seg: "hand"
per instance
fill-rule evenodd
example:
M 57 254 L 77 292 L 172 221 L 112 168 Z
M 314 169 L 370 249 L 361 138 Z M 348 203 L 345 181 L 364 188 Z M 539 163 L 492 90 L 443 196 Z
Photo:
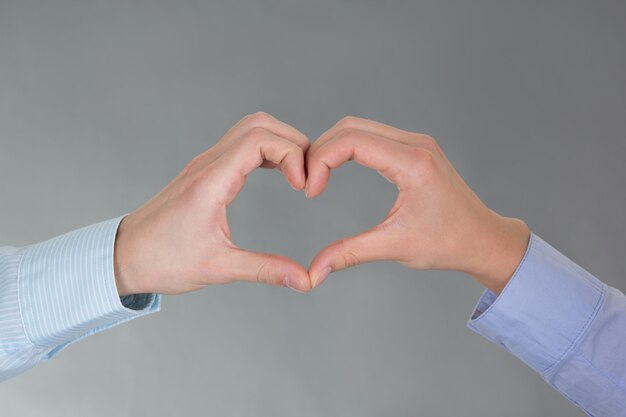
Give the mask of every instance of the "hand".
M 232 242 L 225 209 L 235 198 L 244 185 L 248 174 L 258 167 L 277 168 L 284 174 L 288 183 L 296 190 L 302 190 L 305 184 L 304 154 L 310 145 L 308 139 L 294 128 L 264 113 L 257 113 L 244 118 L 228 131 L 216 145 L 196 157 L 162 190 L 146 203 L 123 219 L 118 230 L 115 247 L 115 273 L 119 295 L 146 293 L 177 294 L 192 291 L 213 284 L 227 283 L 240 280 L 287 286 L 298 291 L 307 291 L 311 288 L 308 273 L 301 265 L 283 256 L 250 252 L 239 248 Z
M 464 271 L 495 292 L 500 292 L 523 257 L 529 240 L 529 230 L 525 223 L 518 219 L 502 217 L 485 206 L 454 169 L 433 138 L 426 135 L 409 132 L 368 120 L 347 116 L 317 139 L 306 154 L 308 174 L 305 191 L 309 199 L 319 195 L 326 186 L 331 171 L 350 159 L 375 170 L 397 186 L 399 191 L 395 204 L 382 222 L 364 233 L 338 241 L 324 248 L 312 261 L 309 272 L 313 286 L 320 285 L 329 273 L 362 263 L 379 260 L 396 260 L 405 265 L 417 269 L 440 269 Z

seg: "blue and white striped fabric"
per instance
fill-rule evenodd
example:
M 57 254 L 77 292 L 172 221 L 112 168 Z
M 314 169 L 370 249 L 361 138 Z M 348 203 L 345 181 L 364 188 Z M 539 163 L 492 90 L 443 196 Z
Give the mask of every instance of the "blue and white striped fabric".
M 40 361 L 49 359 L 65 347 L 90 335 L 134 318 L 158 311 L 160 307 L 160 296 L 155 294 L 142 294 L 120 297 L 117 292 L 114 273 L 113 252 L 117 228 L 124 215 L 120 217 L 76 230 L 43 242 L 21 248 L 5 247 L 0 248 L 0 381 L 5 380 L 33 366 Z

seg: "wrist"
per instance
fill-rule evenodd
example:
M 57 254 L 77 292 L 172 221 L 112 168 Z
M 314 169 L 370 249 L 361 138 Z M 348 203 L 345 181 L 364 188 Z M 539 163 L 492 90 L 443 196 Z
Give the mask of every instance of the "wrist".
M 485 224 L 490 225 L 483 229 L 473 241 L 472 248 L 471 262 L 464 271 L 493 292 L 498 295 L 509 281 L 523 257 L 527 249 L 530 237 L 530 231 L 525 222 L 520 219 L 500 216 L 496 213 L 491 214 L 495 217 Z
M 125 216 L 118 226 L 114 247 L 114 272 L 116 285 L 118 293 L 121 296 L 140 293 L 141 292 L 134 289 L 132 283 L 131 275 L 129 271 L 128 263 L 129 253 L 127 241 L 128 234 L 127 227 L 128 222 L 127 220 L 128 216 Z

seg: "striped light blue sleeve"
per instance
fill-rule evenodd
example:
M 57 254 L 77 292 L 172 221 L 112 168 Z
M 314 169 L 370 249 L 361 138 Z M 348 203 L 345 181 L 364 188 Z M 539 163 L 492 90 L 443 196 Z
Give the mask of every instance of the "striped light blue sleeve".
M 90 335 L 134 318 L 158 311 L 160 307 L 160 296 L 156 294 L 139 294 L 119 297 L 115 282 L 113 259 L 114 244 L 118 226 L 124 216 L 82 228 L 46 241 L 21 248 L 7 247 L 0 248 L 0 382 L 32 367 L 39 362 L 52 357 L 65 347 Z
M 469 328 L 512 353 L 541 375 L 543 379 L 565 397 L 591 416 L 604 417 L 626 416 L 626 298 L 622 292 L 605 284 L 558 251 L 535 234 L 531 234 L 529 245 L 522 261 L 504 289 L 498 296 L 487 289 L 480 299 L 468 323 Z

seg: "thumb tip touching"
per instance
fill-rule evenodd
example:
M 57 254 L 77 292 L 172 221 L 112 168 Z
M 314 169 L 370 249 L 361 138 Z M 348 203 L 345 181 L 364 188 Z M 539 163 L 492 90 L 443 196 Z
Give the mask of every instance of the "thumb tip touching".
M 284 256 L 268 253 L 261 253 L 244 250 L 238 248 L 229 252 L 230 256 L 226 256 L 222 257 L 222 262 L 232 279 L 236 281 L 240 280 L 287 287 L 300 292 L 306 292 L 310 291 L 311 287 L 308 271 L 300 264 Z
M 309 292 L 312 288 L 312 287 L 308 271 L 300 264 L 288 259 L 283 259 L 284 265 L 276 270 L 277 276 L 282 276 L 279 280 L 278 284 L 286 287 L 298 292 L 303 293 Z
M 317 272 L 312 274 L 310 272 L 311 287 L 314 288 L 322 284 L 326 279 L 332 270 L 331 266 L 326 266 L 321 269 Z
M 306 178 L 303 172 L 292 174 L 285 176 L 287 177 L 287 181 L 291 188 L 297 191 L 301 191 L 305 189 L 306 182 Z
M 286 274 L 283 280 L 283 285 L 288 288 L 301 293 L 305 293 L 311 290 L 312 288 L 309 278 L 304 279 L 295 275 L 291 274 Z
M 304 188 L 304 192 L 307 198 L 311 199 L 317 196 L 322 192 L 325 187 L 326 183 L 323 179 L 319 179 L 315 172 L 309 171 L 307 176 L 306 181 Z
M 308 273 L 304 268 L 304 267 L 294 262 L 286 261 L 290 264 L 284 264 L 284 267 L 276 269 L 277 284 L 301 293 L 309 292 L 312 288 L 310 278 Z
M 327 279 L 331 272 L 339 270 L 335 267 L 335 263 L 327 248 L 321 251 L 312 261 L 309 267 L 308 273 L 309 273 L 312 288 L 315 288 L 323 283 Z

